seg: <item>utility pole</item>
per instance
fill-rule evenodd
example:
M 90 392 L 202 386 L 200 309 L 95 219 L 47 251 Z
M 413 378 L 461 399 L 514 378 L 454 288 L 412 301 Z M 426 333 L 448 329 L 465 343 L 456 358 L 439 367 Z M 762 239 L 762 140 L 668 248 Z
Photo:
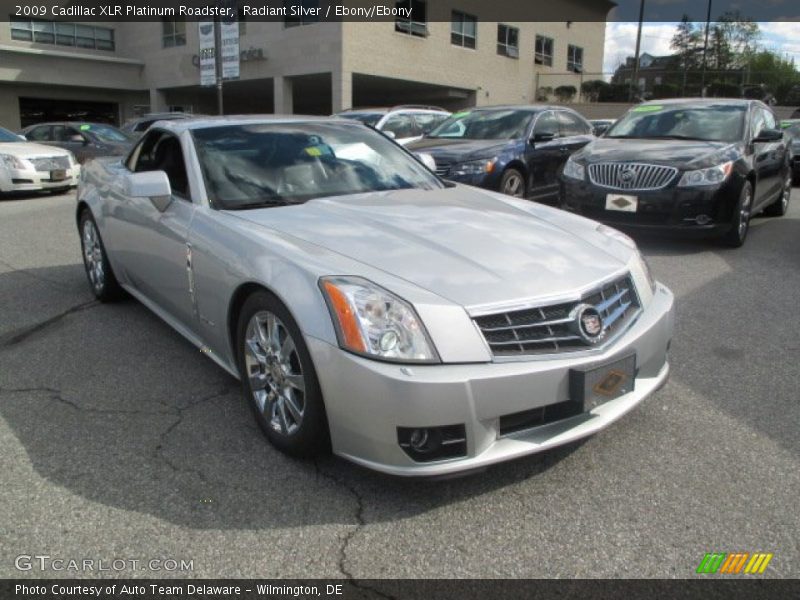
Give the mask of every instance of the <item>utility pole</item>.
M 712 6 L 712 0 L 708 0 L 707 16 L 705 30 L 705 37 L 702 60 L 701 83 L 701 96 L 705 98 L 705 83 L 707 64 L 707 56 L 709 35 Z
M 638 79 L 639 69 L 640 51 L 642 32 L 645 0 L 640 0 L 640 6 L 638 27 L 635 51 L 633 77 L 632 75 L 631 84 L 629 88 L 629 97 L 630 101 L 634 101 L 634 87 L 638 90 Z

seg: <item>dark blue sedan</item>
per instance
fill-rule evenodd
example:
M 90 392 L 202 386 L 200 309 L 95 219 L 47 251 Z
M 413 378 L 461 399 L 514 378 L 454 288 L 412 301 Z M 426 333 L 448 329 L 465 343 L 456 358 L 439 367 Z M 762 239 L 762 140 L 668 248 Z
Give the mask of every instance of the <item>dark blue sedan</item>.
M 559 194 L 558 174 L 571 153 L 581 148 L 594 138 L 590 123 L 572 109 L 558 106 L 525 105 L 486 107 L 455 113 L 423 139 L 408 146 L 414 152 L 429 154 L 436 160 L 436 173 L 445 179 L 502 192 L 513 196 L 543 201 L 556 201 Z

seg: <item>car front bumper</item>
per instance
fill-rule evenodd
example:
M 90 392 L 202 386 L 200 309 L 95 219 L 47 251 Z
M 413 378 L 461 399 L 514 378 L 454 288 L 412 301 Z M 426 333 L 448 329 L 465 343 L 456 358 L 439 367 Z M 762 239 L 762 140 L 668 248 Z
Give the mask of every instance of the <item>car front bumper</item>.
M 306 337 L 324 395 L 333 449 L 336 454 L 368 468 L 398 476 L 441 476 L 478 469 L 500 462 L 542 451 L 583 438 L 603 429 L 621 417 L 664 384 L 669 372 L 667 353 L 673 330 L 674 300 L 671 291 L 659 284 L 652 301 L 625 333 L 606 348 L 516 361 L 471 364 L 401 365 L 375 361 L 356 356 L 315 338 Z M 574 416 L 504 435 L 500 434 L 500 418 L 523 411 L 570 401 L 570 371 L 606 363 L 631 354 L 636 355 L 636 377 L 633 391 Z M 398 428 L 444 427 L 464 424 L 466 436 L 466 450 L 463 456 L 432 462 L 416 462 L 401 448 L 398 439 Z
M 38 171 L 32 168 L 19 169 L 15 168 L 0 168 L 0 192 L 14 192 L 35 191 L 64 188 L 77 186 L 80 174 L 80 165 L 76 164 L 65 170 L 67 178 L 59 180 L 51 180 L 51 171 Z
M 734 211 L 744 181 L 730 177 L 723 185 L 694 188 L 680 188 L 673 185 L 658 190 L 638 191 L 623 191 L 596 186 L 587 181 L 561 178 L 561 204 L 564 209 L 621 229 L 661 230 L 706 235 L 723 234 L 731 228 Z M 608 194 L 634 195 L 638 200 L 637 212 L 627 212 L 605 209 Z

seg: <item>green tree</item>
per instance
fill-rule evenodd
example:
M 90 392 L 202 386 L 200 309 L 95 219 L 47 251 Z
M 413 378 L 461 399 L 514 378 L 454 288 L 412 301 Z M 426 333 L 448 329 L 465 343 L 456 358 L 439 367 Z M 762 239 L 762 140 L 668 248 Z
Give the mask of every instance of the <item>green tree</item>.
M 671 41 L 671 47 L 675 52 L 681 69 L 691 69 L 698 66 L 698 50 L 701 46 L 702 40 L 702 32 L 693 22 L 689 21 L 689 16 L 684 14 Z

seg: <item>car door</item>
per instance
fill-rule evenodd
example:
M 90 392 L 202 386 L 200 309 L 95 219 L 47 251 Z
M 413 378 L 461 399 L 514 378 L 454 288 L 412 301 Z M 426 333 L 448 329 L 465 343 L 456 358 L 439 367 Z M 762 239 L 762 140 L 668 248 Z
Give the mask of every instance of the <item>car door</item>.
M 61 125 L 53 125 L 53 136 L 54 144 L 59 146 L 72 152 L 80 164 L 84 164 L 90 158 L 94 156 L 91 150 L 89 139 L 76 128 L 71 126 Z
M 567 161 L 568 156 L 588 144 L 594 138 L 592 126 L 576 113 L 566 110 L 559 110 L 557 113 L 560 125 L 561 138 L 563 156 L 562 164 Z M 564 148 L 567 152 L 563 152 Z
M 414 140 L 419 138 L 422 134 L 413 118 L 411 114 L 405 113 L 391 114 L 380 127 L 381 131 L 390 135 L 397 142 L 404 145 Z
M 52 133 L 51 135 L 52 125 L 39 125 L 28 130 L 25 134 L 26 139 L 31 142 L 35 142 L 50 145 L 52 144 Z
M 109 225 L 117 256 L 121 258 L 127 279 L 133 287 L 173 317 L 191 328 L 193 316 L 192 300 L 189 293 L 188 264 L 191 258 L 188 236 L 196 206 L 193 202 L 189 185 L 181 140 L 172 133 L 158 130 L 148 132 L 132 153 L 125 166 L 127 174 L 147 171 L 164 170 L 171 184 L 171 201 L 162 212 L 149 198 L 125 197 L 115 207 Z
M 559 193 L 558 172 L 564 152 L 562 148 L 560 128 L 560 123 L 554 110 L 546 110 L 536 115 L 531 136 L 525 150 L 525 158 L 529 176 L 529 198 L 537 200 L 544 200 Z
M 753 205 L 754 210 L 776 196 L 782 184 L 781 176 L 785 159 L 785 144 L 781 141 L 777 142 L 752 142 L 754 168 L 756 172 L 756 186 Z M 755 139 L 764 129 L 775 129 L 777 125 L 774 115 L 766 108 L 755 105 L 751 114 L 751 139 Z

